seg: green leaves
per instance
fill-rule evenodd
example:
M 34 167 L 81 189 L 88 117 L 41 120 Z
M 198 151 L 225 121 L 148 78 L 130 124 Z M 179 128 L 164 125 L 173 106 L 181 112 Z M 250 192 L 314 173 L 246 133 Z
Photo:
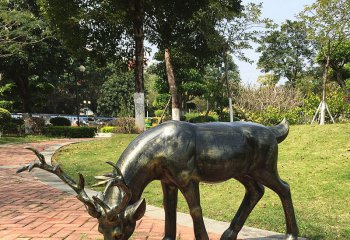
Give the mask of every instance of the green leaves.
M 11 5 L 9 1 L 3 2 L 3 0 L 0 4 L 0 58 L 15 55 L 25 58 L 25 48 L 38 43 L 42 41 L 46 38 L 46 31 L 45 24 L 40 19 L 36 18 L 32 12 Z
M 266 73 L 271 71 L 279 78 L 287 78 L 289 85 L 295 86 L 297 82 L 301 77 L 306 68 L 307 64 L 311 59 L 313 54 L 311 42 L 307 40 L 307 37 L 304 24 L 301 22 L 288 20 L 280 26 L 280 30 L 274 30 L 260 40 L 260 45 L 257 50 L 261 55 L 257 64 L 261 71 Z
M 111 75 L 103 85 L 101 91 L 101 95 L 98 101 L 98 106 L 97 110 L 100 115 L 111 116 L 116 116 L 120 117 L 125 116 L 133 116 L 134 112 L 133 95 L 134 89 L 134 85 L 133 76 L 131 72 L 126 73 L 120 72 L 116 72 Z

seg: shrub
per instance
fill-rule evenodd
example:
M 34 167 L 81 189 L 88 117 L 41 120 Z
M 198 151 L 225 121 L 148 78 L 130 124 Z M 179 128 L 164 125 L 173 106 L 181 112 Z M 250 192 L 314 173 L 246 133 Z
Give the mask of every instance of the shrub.
M 0 108 L 0 126 L 1 126 L 10 121 L 11 119 L 11 113 L 7 110 L 3 108 Z
M 50 123 L 54 126 L 71 126 L 71 121 L 68 119 L 64 117 L 55 117 L 50 119 Z
M 199 115 L 199 116 L 189 119 L 189 122 L 192 123 L 197 123 L 212 122 L 216 122 L 215 118 L 211 116 Z
M 10 121 L 9 121 L 5 123 L 1 126 L 3 133 L 3 134 L 8 135 L 22 135 L 24 132 L 24 123 L 23 119 L 15 118 L 11 118 Z
M 43 131 L 44 126 L 45 128 L 45 119 L 38 117 L 30 117 L 24 120 L 25 126 L 25 132 L 31 134 L 41 134 Z
M 95 136 L 97 129 L 94 127 L 81 127 L 61 126 L 48 126 L 43 129 L 44 136 L 45 135 L 55 137 L 75 138 L 92 138 Z
M 303 97 L 300 91 L 296 89 L 285 87 L 262 87 L 260 88 L 244 87 L 239 90 L 237 98 L 235 100 L 234 108 L 238 117 L 238 118 L 259 123 L 266 125 L 273 125 L 278 124 L 285 116 L 291 124 L 303 123 L 304 118 L 301 107 L 303 104 Z
M 130 117 L 122 117 L 113 120 L 108 123 L 109 126 L 113 126 L 118 127 L 118 133 L 128 133 L 128 134 L 132 133 L 136 133 L 135 123 L 135 119 Z
M 213 112 L 209 112 L 208 116 L 206 118 L 203 114 L 196 112 L 192 112 L 190 113 L 186 113 L 185 117 L 188 122 L 195 123 L 209 122 L 213 122 L 218 121 L 218 115 Z
M 12 111 L 14 102 L 12 101 L 6 101 L 2 100 L 1 102 L 0 100 L 0 108 L 7 109 L 10 111 Z
M 156 117 L 161 117 L 164 111 L 165 110 L 157 110 L 154 112 Z
M 118 128 L 119 127 L 111 126 L 105 126 L 101 128 L 100 131 L 102 133 L 116 133 Z

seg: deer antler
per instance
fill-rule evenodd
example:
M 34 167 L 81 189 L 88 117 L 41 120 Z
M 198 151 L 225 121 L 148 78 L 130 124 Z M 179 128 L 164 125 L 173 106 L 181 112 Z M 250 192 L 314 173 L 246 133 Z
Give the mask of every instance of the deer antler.
M 95 204 L 95 202 L 91 200 L 87 194 L 84 189 L 85 185 L 85 181 L 83 175 L 79 173 L 79 182 L 77 183 L 64 172 L 61 168 L 59 164 L 52 166 L 46 163 L 44 156 L 35 149 L 30 147 L 25 147 L 35 153 L 39 161 L 36 160 L 32 163 L 22 167 L 16 171 L 19 173 L 27 170 L 30 172 L 34 168 L 39 168 L 54 174 L 58 176 L 61 180 L 71 187 L 77 194 L 77 198 L 82 202 L 83 202 L 86 207 L 89 214 L 93 217 L 98 218 L 101 216 L 101 212 L 100 212 Z
M 115 170 L 112 174 L 109 173 L 102 176 L 96 176 L 95 179 L 102 180 L 93 186 L 106 185 L 105 189 L 103 193 L 104 197 L 108 191 L 111 187 L 116 186 L 124 192 L 124 195 L 121 202 L 117 205 L 111 207 L 98 197 L 93 197 L 94 202 L 100 205 L 101 207 L 104 211 L 108 219 L 113 220 L 114 217 L 118 215 L 121 211 L 125 210 L 126 207 L 131 198 L 131 192 L 125 183 L 122 173 L 118 167 L 111 162 L 105 162 L 108 164 L 112 166 Z

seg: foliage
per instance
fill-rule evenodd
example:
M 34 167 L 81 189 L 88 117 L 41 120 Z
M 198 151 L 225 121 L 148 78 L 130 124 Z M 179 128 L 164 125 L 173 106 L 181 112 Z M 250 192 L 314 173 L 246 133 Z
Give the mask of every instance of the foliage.
M 101 128 L 100 131 L 102 133 L 113 133 L 117 132 L 117 128 L 119 127 L 111 126 L 105 126 Z
M 307 61 L 311 61 L 312 53 L 313 55 L 311 41 L 307 40 L 306 28 L 303 22 L 286 20 L 286 22 L 281 25 L 280 30 L 274 30 L 270 32 L 259 41 L 260 45 L 256 50 L 261 53 L 257 64 L 260 69 L 265 73 L 272 71 L 273 73 L 278 79 L 283 78 L 287 78 L 289 84 L 295 87 L 300 78 L 305 70 Z
M 1 37 L 8 38 L 6 43 L 0 45 L 0 70 L 3 79 L 0 84 L 0 94 L 4 100 L 13 102 L 12 110 L 20 112 L 30 112 L 43 109 L 42 103 L 47 103 L 46 99 L 53 93 L 55 85 L 62 75 L 68 63 L 68 54 L 54 35 L 49 29 L 47 24 L 43 20 L 39 13 L 39 7 L 35 1 L 28 2 L 13 0 L 9 0 L 0 2 L 0 24 L 5 27 L 0 27 L 0 29 L 6 31 Z M 5 87 L 6 91 L 2 91 Z
M 341 87 L 345 87 L 345 80 L 343 76 L 342 77 L 344 64 L 349 61 L 349 53 L 348 55 L 350 33 L 348 30 L 350 27 L 349 17 L 350 7 L 350 2 L 346 0 L 319 0 L 309 6 L 306 6 L 303 11 L 299 14 L 299 18 L 305 23 L 308 37 L 317 47 L 319 52 L 318 55 L 317 60 L 325 66 L 324 71 L 324 81 L 328 80 L 329 70 L 328 72 L 330 66 L 338 76 L 335 79 Z
M 343 88 L 343 90 L 346 90 L 346 80 L 350 77 L 350 73 L 348 69 L 347 68 L 347 64 L 350 64 L 350 39 L 349 39 L 338 42 L 333 42 L 332 45 L 337 45 L 337 47 L 333 49 L 333 52 L 331 53 L 331 57 L 329 61 L 330 69 L 331 67 L 332 71 L 330 75 L 330 80 L 333 81 L 337 82 L 339 86 Z M 320 50 L 316 58 L 317 62 L 325 66 L 327 57 L 323 54 L 327 51 L 324 50 Z
M 320 50 L 324 51 L 323 53 L 325 57 L 329 49 L 331 54 L 333 53 L 342 41 L 347 40 L 350 36 L 348 29 L 350 29 L 350 22 L 348 21 L 350 9 L 350 5 L 349 1 L 345 0 L 318 0 L 311 5 L 305 7 L 303 11 L 299 14 L 299 18 L 305 22 L 307 28 L 306 28 L 309 39 L 315 41 Z M 330 49 L 326 46 L 330 43 Z
M 350 238 L 348 228 L 350 221 L 347 204 L 350 200 L 348 189 L 343 183 L 349 179 L 348 170 L 350 166 L 348 146 L 348 137 L 350 133 L 350 124 L 336 124 L 335 125 L 315 126 L 306 125 L 302 126 L 291 126 L 289 135 L 285 141 L 279 145 L 279 156 L 278 167 L 281 178 L 291 185 L 294 204 L 298 220 L 300 235 L 311 240 L 341 240 Z M 126 147 L 137 136 L 133 135 L 118 135 L 107 140 L 85 142 L 64 147 L 55 157 L 69 175 L 74 175 L 78 172 L 82 172 L 86 178 L 86 185 L 90 186 L 95 183 L 94 176 L 113 171 L 111 167 L 103 163 L 112 159 L 118 159 Z M 224 183 L 212 184 L 200 184 L 201 198 L 201 204 L 205 217 L 230 222 L 245 194 L 245 188 L 233 179 Z M 253 227 L 272 230 L 278 232 L 285 232 L 285 224 L 283 210 L 280 200 L 276 194 L 266 188 L 265 194 L 248 218 L 246 225 Z M 160 183 L 154 180 L 145 190 L 143 194 L 149 204 L 162 207 L 163 197 Z M 180 193 L 178 207 L 179 211 L 188 213 L 188 207 Z
M 52 28 L 57 30 L 59 36 L 70 51 L 80 58 L 89 56 L 100 62 L 105 62 L 109 60 L 114 61 L 122 56 L 132 56 L 131 38 L 133 33 L 130 30 L 131 21 L 128 15 L 127 17 L 128 5 L 125 1 L 103 2 L 94 0 L 86 2 L 67 0 L 63 1 L 51 0 L 41 0 L 40 3 L 44 15 Z
M 209 122 L 213 122 L 217 121 L 214 117 L 210 116 L 199 115 L 199 116 L 189 119 L 186 119 L 191 123 L 200 123 Z
M 135 119 L 130 117 L 122 117 L 115 119 L 109 122 L 108 125 L 109 126 L 114 126 L 118 128 L 118 132 L 121 133 L 128 133 L 128 134 L 132 133 L 136 133 L 135 123 Z
M 208 65 L 205 70 L 204 81 L 205 81 L 206 91 L 204 97 L 207 101 L 209 109 L 215 110 L 219 116 L 220 121 L 224 121 L 226 113 L 225 114 L 224 109 L 228 107 L 228 90 L 231 95 L 236 95 L 240 80 L 239 72 L 238 67 L 233 61 L 233 60 L 230 56 L 228 59 L 228 87 L 220 67 L 221 65 L 220 59 L 217 59 L 217 61 L 211 65 Z
M 64 117 L 55 117 L 50 119 L 50 123 L 54 126 L 71 126 L 71 124 L 70 120 Z
M 98 130 L 94 127 L 81 127 L 61 126 L 49 126 L 44 128 L 43 129 L 43 134 L 47 136 L 54 137 L 77 138 L 93 138 Z
M 259 75 L 257 81 L 257 82 L 261 84 L 262 86 L 271 87 L 275 86 L 278 82 L 279 81 L 279 77 L 275 74 L 271 73 L 266 73 L 262 75 Z
M 154 112 L 156 117 L 161 117 L 163 115 L 164 111 L 165 110 L 157 110 Z
M 219 120 L 219 116 L 215 113 L 213 112 L 209 112 L 207 117 L 205 114 L 204 114 L 196 112 L 192 112 L 190 113 L 186 113 L 185 118 L 186 116 L 186 121 L 193 123 L 210 122 L 214 122 Z
M 11 120 L 11 113 L 7 110 L 3 108 L 0 108 L 0 125 L 2 125 Z
M 101 95 L 98 101 L 98 105 L 97 110 L 100 115 L 119 117 L 130 116 L 134 116 L 134 103 L 133 99 L 134 85 L 132 73 L 128 72 L 127 73 L 121 72 L 114 72 L 107 80 L 102 86 Z
M 0 108 L 2 108 L 12 110 L 13 108 L 13 104 L 14 102 L 12 101 L 0 100 Z
M 280 122 L 285 116 L 293 124 L 303 123 L 300 119 L 302 112 L 303 97 L 297 89 L 285 87 L 266 87 L 254 88 L 247 86 L 249 87 L 242 87 L 239 92 L 234 102 L 234 107 L 237 113 L 238 118 L 250 121 L 261 123 L 265 125 L 274 125 Z
M 327 85 L 328 89 L 327 98 L 327 104 L 332 115 L 335 121 L 350 122 L 350 106 L 348 96 L 340 87 L 341 86 L 334 84 L 336 83 L 332 83 Z M 310 122 L 316 111 L 321 100 L 321 94 L 313 93 L 309 93 L 304 101 L 304 108 L 305 116 L 307 116 L 309 121 Z
M 261 17 L 262 4 L 248 3 L 242 7 L 241 11 L 235 14 L 229 13 L 230 18 L 223 19 L 216 24 L 216 30 L 220 36 L 210 35 L 209 34 L 211 47 L 215 49 L 223 57 L 227 51 L 231 53 L 239 59 L 248 62 L 252 62 L 244 53 L 246 49 L 252 49 L 252 42 L 258 42 L 264 32 L 275 25 L 273 23 L 270 19 Z M 223 9 L 216 5 L 215 4 L 214 11 L 222 11 Z M 228 13 L 225 10 L 221 13 L 209 13 L 212 15 L 219 14 L 224 15 Z
M 2 125 L 2 130 L 4 135 L 8 136 L 15 135 L 19 136 L 24 134 L 24 123 L 23 119 L 18 118 L 11 118 L 10 121 L 4 122 L 6 123 Z
M 16 4 L 14 0 L 9 1 L 1 1 L 0 4 L 0 58 L 8 57 L 14 55 L 23 54 L 22 57 L 24 57 L 25 48 L 32 46 L 44 39 L 46 34 L 44 30 L 44 25 L 43 21 L 39 19 L 31 12 L 26 8 L 25 4 Z
M 160 109 L 164 109 L 166 106 L 169 100 L 170 96 L 170 94 L 166 93 L 159 93 L 156 97 L 152 104 L 153 107 Z
M 216 30 L 217 23 L 224 19 L 230 18 L 241 10 L 241 5 L 240 1 L 232 1 L 219 4 L 209 1 L 187 1 L 185 9 L 182 2 L 165 0 L 167 1 L 149 1 L 145 4 L 146 22 L 146 30 L 148 34 L 148 40 L 159 48 L 158 60 L 162 61 L 162 65 L 160 77 L 166 78 L 169 85 L 169 91 L 172 96 L 172 108 L 179 109 L 186 108 L 186 104 L 191 97 L 203 94 L 204 87 L 200 77 L 205 65 L 211 61 L 218 53 L 217 48 L 211 47 L 221 45 L 216 42 L 211 44 L 209 38 L 216 39 L 221 37 Z M 177 113 L 174 117 L 179 117 Z

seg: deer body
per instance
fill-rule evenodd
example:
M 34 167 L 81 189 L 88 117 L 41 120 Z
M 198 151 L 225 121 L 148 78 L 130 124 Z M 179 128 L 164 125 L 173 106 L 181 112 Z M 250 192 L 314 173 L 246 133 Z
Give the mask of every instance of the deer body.
M 191 124 L 183 122 L 167 122 L 140 135 L 132 142 L 124 152 L 118 161 L 117 165 L 123 174 L 126 184 L 129 188 L 133 189 L 134 197 L 138 198 L 147 184 L 154 180 L 160 180 L 166 183 L 173 184 L 179 187 L 186 186 L 189 181 L 207 182 L 211 183 L 223 181 L 242 175 L 246 175 L 256 170 L 260 167 L 264 167 L 268 164 L 276 164 L 276 161 L 272 162 L 266 162 L 266 155 L 277 152 L 277 143 L 275 135 L 265 127 L 257 124 L 252 125 L 243 122 L 231 123 L 219 123 Z M 260 133 L 261 138 L 254 138 L 255 131 Z
M 193 124 L 184 122 L 170 121 L 153 128 L 141 134 L 128 146 L 119 159 L 114 167 L 113 177 L 102 177 L 107 184 L 104 192 L 90 199 L 83 190 L 84 182 L 81 175 L 79 185 L 65 175 L 59 167 L 47 167 L 39 155 L 40 164 L 34 165 L 58 175 L 78 193 L 78 199 L 84 202 L 90 214 L 99 220 L 99 231 L 103 234 L 105 239 L 128 239 L 133 233 L 137 220 L 143 216 L 146 208 L 145 200 L 140 198 L 144 189 L 153 180 L 161 180 L 164 197 L 163 203 L 165 212 L 165 229 L 164 240 L 176 240 L 176 213 L 178 190 L 183 194 L 187 202 L 193 222 L 195 237 L 199 240 L 207 240 L 208 236 L 204 224 L 200 203 L 199 182 L 215 183 L 234 178 L 244 185 L 246 192 L 245 196 L 238 210 L 229 227 L 222 235 L 221 240 L 235 240 L 250 213 L 264 194 L 264 186 L 268 187 L 279 195 L 284 209 L 286 224 L 286 240 L 297 240 L 298 231 L 289 187 L 287 183 L 280 179 L 277 170 L 278 143 L 284 140 L 288 134 L 288 123 L 285 121 L 274 127 L 267 127 L 258 124 L 241 122 L 229 123 L 215 123 Z M 29 165 L 19 170 L 32 169 L 33 165 Z
M 277 163 L 278 141 L 280 142 L 288 135 L 288 126 L 284 125 L 277 127 L 266 127 L 258 124 L 241 122 L 229 123 L 216 123 L 194 124 L 172 121 L 160 125 L 138 136 L 127 148 L 123 153 L 117 163 L 127 185 L 132 193 L 130 204 L 138 201 L 145 187 L 153 180 L 161 180 L 164 194 L 164 205 L 166 216 L 166 227 L 164 239 L 175 239 L 176 231 L 176 212 L 177 190 L 181 191 L 188 203 L 193 220 L 196 239 L 208 239 L 203 222 L 200 204 L 198 182 L 204 182 L 215 183 L 234 178 L 244 184 L 247 190 L 246 200 L 241 205 L 241 216 L 236 215 L 231 229 L 226 232 L 221 239 L 236 239 L 238 233 L 251 210 L 261 197 L 264 191 L 263 185 L 270 185 L 264 182 L 271 178 L 276 182 L 280 183 L 277 171 Z M 286 211 L 291 217 L 287 219 L 287 230 L 289 239 L 296 239 L 297 229 L 291 199 L 285 206 Z M 251 206 L 246 207 L 248 201 Z

